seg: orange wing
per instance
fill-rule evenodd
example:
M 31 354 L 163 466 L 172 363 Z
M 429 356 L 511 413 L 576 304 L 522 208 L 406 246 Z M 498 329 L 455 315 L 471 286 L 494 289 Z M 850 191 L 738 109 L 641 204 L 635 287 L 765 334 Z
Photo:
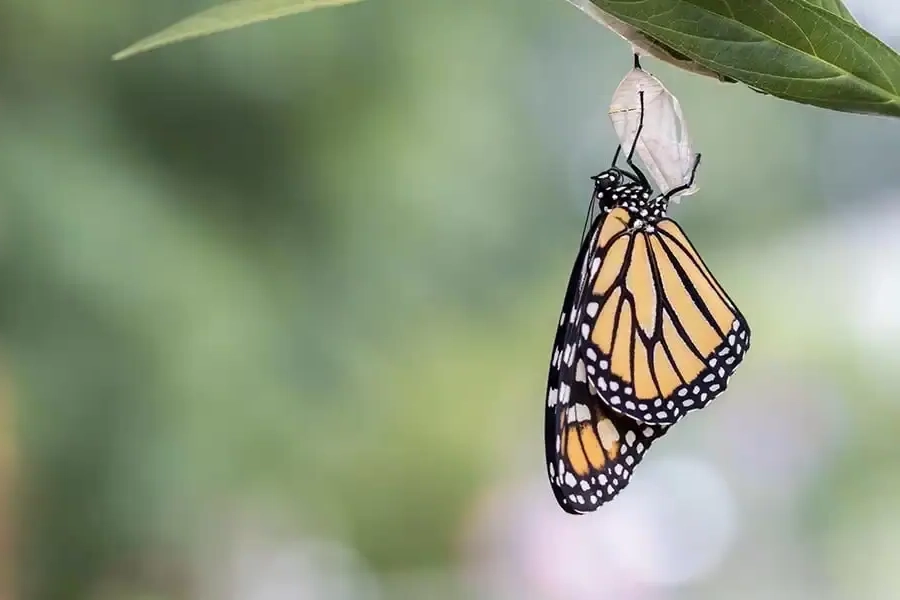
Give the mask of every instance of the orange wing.
M 568 512 L 575 514 L 593 511 L 616 496 L 628 483 L 635 468 L 652 442 L 664 435 L 668 426 L 648 425 L 638 423 L 609 409 L 597 392 L 596 388 L 587 380 L 584 361 L 579 358 L 572 366 L 563 365 L 560 393 L 554 400 L 558 420 L 554 424 L 554 436 L 548 440 L 548 471 L 555 496 L 561 507 Z
M 618 208 L 611 211 L 596 237 L 596 267 L 585 287 L 580 316 L 582 342 L 579 356 L 583 357 L 588 378 L 611 408 L 642 423 L 673 424 L 686 413 L 703 407 L 723 391 L 749 346 L 750 330 L 743 316 L 713 276 L 680 227 L 671 219 L 661 219 L 652 230 L 631 228 L 631 216 L 625 209 Z

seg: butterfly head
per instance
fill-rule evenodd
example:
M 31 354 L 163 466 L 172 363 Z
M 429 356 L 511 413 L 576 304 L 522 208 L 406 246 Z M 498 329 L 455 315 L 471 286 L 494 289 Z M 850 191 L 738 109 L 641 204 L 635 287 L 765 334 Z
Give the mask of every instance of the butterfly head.
M 611 189 L 620 185 L 623 179 L 623 175 L 620 169 L 615 168 L 611 168 L 591 177 L 595 184 L 595 193 L 599 193 Z
M 612 197 L 612 191 L 621 186 L 624 179 L 624 175 L 620 169 L 613 167 L 590 178 L 594 181 L 594 201 L 598 204 L 600 208 L 608 208 L 614 204 Z

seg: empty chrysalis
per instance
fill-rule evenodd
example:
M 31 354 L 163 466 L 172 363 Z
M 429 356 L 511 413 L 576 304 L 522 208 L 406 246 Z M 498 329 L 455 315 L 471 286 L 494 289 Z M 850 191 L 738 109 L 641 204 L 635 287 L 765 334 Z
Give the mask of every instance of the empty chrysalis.
M 674 188 L 685 185 L 690 181 L 696 155 L 693 151 L 684 116 L 677 98 L 655 77 L 641 68 L 637 54 L 634 54 L 634 67 L 621 82 L 615 92 L 609 108 L 609 115 L 619 140 L 623 148 L 635 147 L 636 152 L 646 167 L 651 179 L 663 194 Z M 641 133 L 635 145 L 635 137 L 641 115 L 639 92 L 643 92 L 643 124 Z M 696 185 L 692 185 L 678 195 L 691 195 L 699 189 Z

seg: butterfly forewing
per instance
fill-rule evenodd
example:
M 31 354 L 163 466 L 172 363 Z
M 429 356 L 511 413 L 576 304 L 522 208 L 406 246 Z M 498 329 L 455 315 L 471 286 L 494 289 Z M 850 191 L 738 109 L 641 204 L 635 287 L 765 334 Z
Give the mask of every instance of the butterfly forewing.
M 680 227 L 671 219 L 661 219 L 651 227 L 634 225 L 641 217 L 620 207 L 611 210 L 595 237 L 594 260 L 597 267 L 582 289 L 583 299 L 576 302 L 582 342 L 580 348 L 589 380 L 613 410 L 644 423 L 673 424 L 686 413 L 703 407 L 723 391 L 749 345 L 749 329 L 743 316 L 710 272 Z

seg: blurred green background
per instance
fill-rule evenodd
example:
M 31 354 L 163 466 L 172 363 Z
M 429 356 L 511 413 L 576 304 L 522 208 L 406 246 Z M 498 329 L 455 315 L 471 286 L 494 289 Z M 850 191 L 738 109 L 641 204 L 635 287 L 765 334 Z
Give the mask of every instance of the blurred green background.
M 591 517 L 568 517 L 557 508 L 544 475 L 542 424 L 546 367 L 559 308 L 595 173 L 607 165 L 615 144 L 605 112 L 612 92 L 631 64 L 627 45 L 561 0 L 424 2 L 379 0 L 268 23 L 113 63 L 110 54 L 212 2 L 0 0 L 0 485 L 16 502 L 0 502 L 0 598 L 122 600 L 593 599 L 890 599 L 900 597 L 900 449 L 895 442 L 900 430 L 900 203 L 900 125 L 794 105 L 644 61 L 680 99 L 703 159 L 699 193 L 672 210 L 752 324 L 753 348 L 723 399 L 687 420 L 654 447 L 623 496 Z M 878 5 L 859 17 L 879 22 Z

